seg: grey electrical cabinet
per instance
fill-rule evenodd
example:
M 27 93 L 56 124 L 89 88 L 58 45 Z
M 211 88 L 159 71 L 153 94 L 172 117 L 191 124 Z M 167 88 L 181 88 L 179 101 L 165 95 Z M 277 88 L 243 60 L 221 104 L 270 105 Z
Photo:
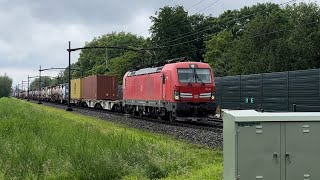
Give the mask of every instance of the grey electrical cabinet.
M 224 123 L 223 131 L 224 145 L 223 149 L 224 155 L 224 180 L 320 180 L 320 113 L 262 113 L 251 110 L 235 111 L 230 111 L 226 110 L 223 117 Z

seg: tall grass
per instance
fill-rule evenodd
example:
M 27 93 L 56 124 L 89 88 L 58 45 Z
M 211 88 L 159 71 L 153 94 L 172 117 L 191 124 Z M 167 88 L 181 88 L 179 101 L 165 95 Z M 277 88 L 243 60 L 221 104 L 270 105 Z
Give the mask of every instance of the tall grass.
M 220 150 L 212 150 L 178 141 L 166 136 L 158 135 L 145 132 L 110 123 L 94 118 L 79 115 L 61 110 L 45 107 L 13 99 L 1 98 L 0 101 L 0 179 L 114 179 L 208 179 L 222 179 L 222 156 Z

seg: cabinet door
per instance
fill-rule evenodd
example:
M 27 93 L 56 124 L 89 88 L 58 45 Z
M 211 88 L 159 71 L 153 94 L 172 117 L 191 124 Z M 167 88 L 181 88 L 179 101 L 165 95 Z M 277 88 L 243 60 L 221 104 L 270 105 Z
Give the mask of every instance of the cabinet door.
M 320 158 L 320 138 L 319 134 L 320 130 L 320 122 L 287 122 L 286 125 L 286 155 L 285 153 L 286 161 L 286 180 L 320 180 L 320 164 L 319 166 Z
M 269 180 L 280 180 L 280 148 L 280 123 L 270 122 L 257 123 L 238 123 L 237 142 L 237 175 L 238 179 L 243 180 L 254 180 L 258 179 Z

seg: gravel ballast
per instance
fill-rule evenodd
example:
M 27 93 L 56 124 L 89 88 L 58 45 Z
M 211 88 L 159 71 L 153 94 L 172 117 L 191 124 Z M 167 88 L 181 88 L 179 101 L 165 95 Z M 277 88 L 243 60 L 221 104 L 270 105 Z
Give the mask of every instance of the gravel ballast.
M 222 133 L 221 129 L 213 130 L 206 130 L 188 127 L 178 126 L 167 124 L 163 124 L 156 122 L 149 121 L 122 116 L 110 113 L 106 111 L 93 111 L 89 109 L 78 108 L 74 107 L 72 112 L 88 116 L 95 117 L 112 122 L 125 125 L 136 128 L 149 131 L 151 132 L 165 134 L 173 136 L 178 139 L 187 141 L 194 144 L 203 145 L 207 146 L 211 148 L 222 148 L 223 144 Z M 43 102 L 43 105 L 54 107 L 62 109 L 66 109 L 66 106 L 58 104 L 48 103 Z

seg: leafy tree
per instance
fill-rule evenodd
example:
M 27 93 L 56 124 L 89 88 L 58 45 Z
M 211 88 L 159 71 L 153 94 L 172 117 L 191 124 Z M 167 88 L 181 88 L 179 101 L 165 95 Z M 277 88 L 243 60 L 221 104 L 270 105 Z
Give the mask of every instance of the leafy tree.
M 127 53 L 129 52 L 128 50 L 118 49 L 88 49 L 80 51 L 80 57 L 77 63 L 73 64 L 72 68 L 80 69 L 84 71 L 84 76 L 88 76 L 98 74 L 111 74 L 116 75 L 120 78 L 124 73 L 122 72 L 134 68 L 133 65 L 140 64 L 146 61 L 151 61 L 152 53 L 144 53 L 146 54 L 138 53 L 128 53 L 131 54 L 135 54 L 135 58 L 131 58 Z M 122 33 L 113 33 L 100 36 L 98 38 L 94 38 L 91 42 L 86 42 L 86 47 L 99 46 L 115 46 L 120 47 L 124 46 L 128 47 L 137 48 L 137 49 L 146 47 L 150 46 L 150 40 L 139 37 L 130 33 L 120 32 Z M 73 71 L 72 78 L 76 78 L 81 77 L 81 72 L 77 71 Z M 123 67 L 128 67 L 128 69 L 123 69 Z M 116 67 L 121 69 L 113 69 Z M 128 62 L 133 61 L 135 62 Z
M 233 74 L 245 74 L 267 72 L 281 71 L 287 69 L 285 60 L 287 52 L 287 46 L 285 45 L 287 34 L 282 32 L 283 33 L 268 33 L 274 31 L 288 28 L 288 20 L 285 11 L 278 6 L 275 6 L 272 4 L 259 5 L 264 7 L 268 10 L 258 14 L 252 19 L 250 23 L 246 25 L 243 34 L 237 42 L 237 48 L 232 52 L 236 58 L 235 63 L 236 63 L 233 69 Z
M 186 54 L 184 55 L 194 57 L 196 56 L 195 52 L 196 48 L 193 42 L 194 42 L 193 36 L 183 36 L 187 34 L 192 34 L 192 26 L 189 19 L 188 14 L 184 9 L 184 7 L 180 6 L 172 7 L 166 6 L 160 9 L 160 11 L 155 13 L 156 16 L 151 16 L 150 18 L 153 24 L 150 29 L 152 41 L 153 45 L 160 49 L 156 49 L 156 59 L 169 59 L 181 54 Z
M 267 3 L 241 9 L 238 13 L 234 12 L 230 14 L 255 14 L 244 24 L 241 22 L 226 28 L 230 35 L 226 38 L 225 33 L 220 33 L 212 37 L 206 44 L 207 49 L 206 60 L 211 63 L 214 69 L 218 69 L 218 74 L 223 75 L 245 74 L 305 69 L 316 68 L 320 68 L 320 54 L 318 53 L 320 36 L 319 29 L 320 15 L 319 6 L 314 3 L 304 3 L 289 5 L 283 8 L 275 4 Z M 220 19 L 224 17 L 226 13 L 218 17 L 217 23 L 222 21 Z M 238 29 L 239 23 L 241 27 Z
M 12 79 L 10 78 L 5 74 L 4 76 L 0 76 L 0 98 L 3 97 L 9 97 L 11 95 L 12 89 Z
M 184 36 L 191 36 L 194 41 L 193 40 L 193 45 L 194 45 L 196 49 L 194 53 L 190 54 L 195 56 L 191 58 L 195 59 L 194 60 L 203 62 L 204 60 L 203 56 L 205 52 L 205 41 L 210 39 L 210 35 L 219 31 L 217 29 L 213 24 L 214 24 L 216 20 L 217 19 L 211 16 L 205 16 L 201 14 L 195 14 L 191 16 L 189 16 L 189 20 L 191 24 L 192 28 L 192 34 L 187 34 Z
M 287 40 L 288 45 L 291 53 L 288 57 L 288 61 L 290 64 L 290 69 L 294 70 L 303 69 L 320 68 L 320 56 L 319 52 L 320 46 L 319 41 L 320 43 L 320 13 L 319 6 L 314 3 L 307 4 L 303 3 L 297 5 L 287 6 L 286 10 L 288 13 L 289 19 L 289 23 L 293 30 L 289 32 L 291 34 Z
M 320 15 L 319 6 L 313 3 L 309 4 L 302 3 L 289 6 L 283 8 L 275 4 L 267 3 L 244 8 L 239 11 L 228 11 L 219 16 L 216 21 L 220 27 L 224 27 L 224 30 L 213 36 L 206 43 L 207 52 L 204 57 L 212 66 L 218 75 L 230 75 L 259 73 L 280 71 L 315 68 L 319 68 L 320 64 L 320 58 L 318 53 L 320 36 L 319 29 L 320 29 L 319 22 Z M 226 17 L 238 17 L 237 24 L 229 23 L 231 21 L 225 21 Z M 241 16 L 250 18 L 243 21 L 246 18 L 240 18 Z
M 120 56 L 116 58 L 113 58 L 109 66 L 110 70 L 108 74 L 113 75 L 117 75 L 118 79 L 120 84 L 122 84 L 123 77 L 126 72 L 130 70 L 136 70 L 139 65 L 140 59 L 140 54 L 139 54 L 135 52 L 127 52 L 122 56 Z
M 147 66 L 153 62 L 152 53 L 147 51 L 135 52 L 129 50 L 121 49 L 116 49 L 109 48 L 105 49 L 88 49 L 80 51 L 80 56 L 79 61 L 71 65 L 71 69 L 78 69 L 76 70 L 72 70 L 72 79 L 78 78 L 82 77 L 82 72 L 84 77 L 92 75 L 100 74 L 113 75 L 117 75 L 121 84 L 122 80 L 122 77 L 127 70 L 131 70 L 139 67 Z M 141 48 L 150 47 L 150 39 L 145 39 L 129 33 L 120 32 L 122 33 L 114 33 L 103 35 L 93 39 L 91 42 L 86 42 L 86 47 L 100 46 L 123 47 L 123 46 L 128 47 L 135 48 L 138 50 Z M 63 83 L 64 82 L 68 82 L 68 67 L 63 73 L 61 73 Z M 131 54 L 135 54 L 135 58 L 129 58 L 132 56 L 128 56 L 127 52 L 131 52 Z M 124 70 L 123 67 L 128 67 Z
M 207 61 L 211 66 L 216 75 L 221 76 L 225 76 L 229 74 L 233 64 L 231 56 L 234 44 L 229 42 L 233 42 L 233 36 L 231 32 L 229 31 L 224 31 L 212 37 L 207 43 L 207 49 L 209 49 L 209 51 L 204 56 Z
M 45 76 L 44 76 L 42 77 L 41 78 L 41 87 L 45 87 L 54 85 L 53 81 L 54 80 L 49 77 Z M 30 88 L 31 90 L 38 89 L 39 89 L 39 78 L 37 78 L 35 79 L 30 84 Z

